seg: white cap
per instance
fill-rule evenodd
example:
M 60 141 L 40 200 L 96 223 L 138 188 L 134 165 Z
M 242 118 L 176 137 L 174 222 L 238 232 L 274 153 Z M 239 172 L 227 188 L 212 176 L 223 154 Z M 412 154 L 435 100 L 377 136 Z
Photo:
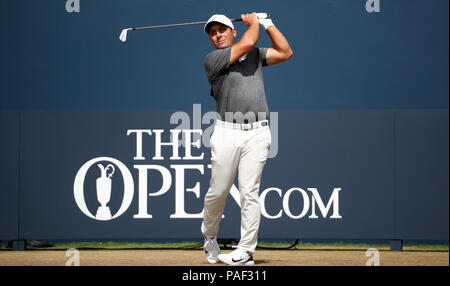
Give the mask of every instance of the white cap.
M 231 28 L 232 29 L 234 29 L 234 27 L 231 20 L 227 17 L 224 15 L 218 14 L 214 14 L 216 15 L 211 16 L 207 22 L 204 27 L 204 31 L 208 34 L 209 27 L 212 22 L 215 22 L 223 24 Z

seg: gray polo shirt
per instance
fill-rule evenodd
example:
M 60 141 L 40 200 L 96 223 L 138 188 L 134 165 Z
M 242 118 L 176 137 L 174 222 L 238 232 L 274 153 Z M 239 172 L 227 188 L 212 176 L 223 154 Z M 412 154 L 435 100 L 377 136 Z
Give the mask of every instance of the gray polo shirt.
M 254 48 L 246 55 L 231 65 L 229 65 L 231 51 L 231 47 L 219 49 L 212 52 L 207 55 L 204 61 L 204 65 L 207 77 L 211 85 L 211 95 L 215 98 L 217 112 L 221 120 L 230 122 L 241 123 L 246 123 L 268 119 L 269 115 L 268 107 L 265 94 L 262 71 L 262 66 L 266 66 L 266 58 L 267 48 Z

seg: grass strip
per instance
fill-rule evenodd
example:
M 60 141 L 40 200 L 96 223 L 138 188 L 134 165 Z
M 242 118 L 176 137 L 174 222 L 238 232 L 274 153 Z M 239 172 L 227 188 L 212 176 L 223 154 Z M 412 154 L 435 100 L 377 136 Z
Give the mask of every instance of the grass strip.
M 56 243 L 50 247 L 40 248 L 38 249 L 53 250 L 65 250 L 70 248 L 83 249 L 161 249 L 202 249 L 203 243 L 196 241 L 170 242 L 165 243 L 149 242 L 136 242 L 114 241 L 88 242 L 81 241 L 77 242 L 70 242 Z M 370 248 L 375 248 L 379 250 L 390 250 L 390 246 L 388 243 L 384 244 L 347 243 L 349 242 L 322 243 L 304 242 L 301 241 L 292 247 L 293 243 L 283 242 L 265 242 L 263 241 L 258 243 L 257 249 L 278 249 L 307 250 L 366 250 Z M 403 244 L 403 251 L 449 251 L 449 245 L 419 244 Z M 0 248 L 4 250 L 8 249 L 6 245 L 2 244 Z

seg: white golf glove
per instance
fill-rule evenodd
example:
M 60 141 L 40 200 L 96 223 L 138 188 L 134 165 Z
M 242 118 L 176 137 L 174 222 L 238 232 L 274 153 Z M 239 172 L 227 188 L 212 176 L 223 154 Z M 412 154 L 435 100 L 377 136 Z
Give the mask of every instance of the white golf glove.
M 257 13 L 258 21 L 259 19 L 259 24 L 265 28 L 265 30 L 271 26 L 275 26 L 270 18 L 266 18 L 268 17 L 267 13 Z

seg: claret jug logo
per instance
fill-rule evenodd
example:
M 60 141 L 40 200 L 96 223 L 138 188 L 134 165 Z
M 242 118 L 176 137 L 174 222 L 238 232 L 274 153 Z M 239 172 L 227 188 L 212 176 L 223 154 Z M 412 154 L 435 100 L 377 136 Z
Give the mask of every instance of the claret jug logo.
M 97 198 L 101 205 L 97 210 L 96 219 L 101 220 L 109 220 L 112 218 L 110 210 L 107 204 L 110 200 L 111 196 L 111 178 L 115 170 L 114 166 L 111 164 L 107 164 L 106 168 L 101 164 L 96 164 L 100 169 L 101 173 L 101 177 L 97 178 L 96 182 Z M 112 171 L 107 175 L 107 172 L 110 167 Z
M 88 161 L 81 167 L 76 175 L 74 183 L 74 194 L 75 200 L 78 206 L 83 213 L 90 218 L 103 221 L 107 221 L 118 217 L 124 213 L 128 208 L 132 201 L 134 192 L 134 185 L 132 176 L 127 167 L 121 161 L 108 157 L 99 157 Z M 98 203 L 99 205 L 94 216 L 92 212 L 88 209 L 84 195 L 84 184 L 86 175 L 89 169 L 96 166 L 100 176 L 96 180 L 96 190 Z M 122 203 L 118 211 L 113 216 L 108 205 L 111 195 L 113 180 L 112 181 L 113 175 L 117 174 L 115 166 L 118 167 L 122 175 L 123 185 L 124 187 Z M 103 161 L 110 162 L 109 164 L 99 164 Z M 120 179 L 118 175 L 113 179 L 118 180 Z

